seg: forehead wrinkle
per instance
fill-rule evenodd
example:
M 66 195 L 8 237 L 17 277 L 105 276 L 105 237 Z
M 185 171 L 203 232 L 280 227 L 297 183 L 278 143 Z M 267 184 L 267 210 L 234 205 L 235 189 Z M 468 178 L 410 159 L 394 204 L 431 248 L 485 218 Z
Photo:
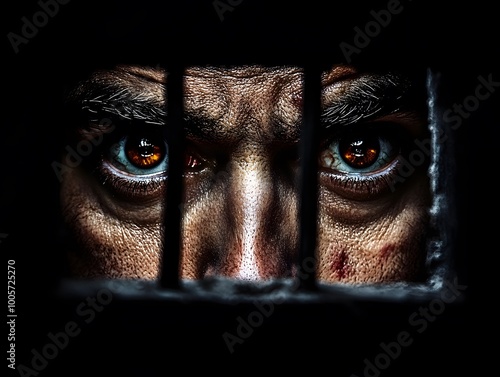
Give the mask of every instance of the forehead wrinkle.
M 286 141 L 296 141 L 299 134 L 299 126 L 296 121 L 299 117 L 300 108 L 293 102 L 293 95 L 301 84 L 301 73 L 297 70 L 291 73 L 271 75 L 271 78 L 262 76 L 254 79 L 255 85 L 249 87 L 247 96 L 239 98 L 240 102 L 241 113 L 245 112 L 247 103 L 250 110 L 245 120 L 250 127 L 249 130 L 253 135 L 263 143 L 268 143 L 275 140 Z
M 238 75 L 215 75 L 213 71 L 208 75 L 203 72 L 201 77 L 193 73 L 186 78 L 186 111 L 194 114 L 198 117 L 205 116 L 219 124 L 213 131 L 226 134 L 239 139 L 246 137 L 259 139 L 263 142 L 271 140 L 277 135 L 283 135 L 290 128 L 285 125 L 288 113 L 292 109 L 291 102 L 285 107 L 282 100 L 284 89 L 290 87 L 290 82 L 300 82 L 300 76 L 296 74 L 290 76 L 264 70 L 258 70 L 259 75 L 254 70 L 252 75 L 241 74 L 247 70 L 240 70 Z M 280 126 L 278 132 L 273 128 Z
M 288 75 L 286 76 L 293 75 L 301 71 L 300 67 L 288 66 L 273 66 L 251 65 L 242 65 L 238 66 L 217 66 L 191 67 L 185 71 L 187 76 L 189 75 L 206 78 L 213 78 L 218 79 L 223 78 L 230 79 L 228 78 L 237 79 L 249 79 L 267 76 Z
M 205 81 L 191 75 L 185 75 L 185 88 L 184 95 L 185 111 L 199 118 L 205 118 L 211 121 L 211 123 L 220 122 L 229 109 L 229 100 L 227 84 L 222 81 L 209 78 Z
M 300 134 L 300 121 L 302 117 L 302 81 L 303 77 L 302 72 L 296 72 L 291 79 L 284 78 L 275 88 L 275 93 L 277 100 L 273 108 L 273 125 L 272 129 L 275 137 L 281 140 L 297 141 Z

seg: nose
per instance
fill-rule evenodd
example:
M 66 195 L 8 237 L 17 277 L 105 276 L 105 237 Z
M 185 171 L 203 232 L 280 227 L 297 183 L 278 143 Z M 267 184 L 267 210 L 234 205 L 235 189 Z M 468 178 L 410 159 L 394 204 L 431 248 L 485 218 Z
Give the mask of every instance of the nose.
M 261 158 L 254 158 L 255 154 L 248 154 L 232 162 L 212 186 L 211 201 L 206 196 L 206 205 L 200 205 L 196 217 L 199 228 L 190 224 L 189 239 L 197 238 L 197 242 L 190 242 L 191 250 L 186 250 L 187 254 L 194 256 L 193 261 L 197 277 L 222 276 L 245 280 L 261 280 L 292 276 L 297 246 L 297 197 L 292 178 L 281 173 L 268 162 Z M 200 222 L 203 217 L 206 221 Z
M 264 225 L 266 221 L 266 216 L 272 215 L 269 209 L 272 198 L 273 187 L 270 178 L 264 173 L 254 164 L 248 164 L 238 170 L 233 184 L 230 205 L 234 208 L 239 208 L 242 210 L 235 212 L 239 215 L 230 220 L 240 236 L 233 240 L 233 249 L 238 251 L 233 257 L 239 258 L 236 267 L 233 271 L 228 271 L 229 275 L 238 279 L 253 280 L 263 279 L 265 259 L 264 252 L 259 248 L 266 248 L 266 242 Z
M 223 274 L 237 279 L 258 280 L 279 277 L 289 276 L 292 269 L 297 236 L 296 225 L 296 195 L 292 185 L 288 185 L 279 172 L 272 168 L 270 164 L 264 161 L 258 160 L 245 160 L 237 165 L 233 172 L 233 177 L 229 186 L 227 206 L 231 208 L 226 212 L 231 215 L 227 220 L 234 235 L 227 246 L 226 253 L 229 262 L 228 269 L 223 268 Z

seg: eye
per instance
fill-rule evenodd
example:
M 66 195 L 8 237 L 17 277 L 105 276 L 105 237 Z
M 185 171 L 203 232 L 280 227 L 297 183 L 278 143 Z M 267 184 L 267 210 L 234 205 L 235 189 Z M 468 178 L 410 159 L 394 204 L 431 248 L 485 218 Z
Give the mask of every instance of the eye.
M 320 155 L 320 165 L 324 168 L 331 169 L 339 173 L 349 174 L 368 173 L 375 172 L 391 162 L 397 153 L 397 149 L 393 140 L 381 135 L 357 133 L 345 136 L 333 140 Z
M 102 185 L 106 187 L 115 196 L 134 202 L 141 199 L 148 200 L 152 198 L 161 196 L 167 180 L 169 163 L 168 154 L 168 145 L 164 138 L 164 136 L 160 130 L 144 130 L 139 131 L 133 130 L 125 130 L 125 133 L 117 134 L 116 138 L 111 140 L 103 146 L 99 159 L 95 161 L 97 167 L 94 171 Z M 205 160 L 196 154 L 193 147 L 187 146 L 185 157 L 185 171 L 186 175 L 195 174 L 203 170 L 206 166 Z
M 400 126 L 383 124 L 358 126 L 352 131 L 343 131 L 338 133 L 324 144 L 319 155 L 319 161 L 321 181 L 327 188 L 348 199 L 355 200 L 366 200 L 373 199 L 382 194 L 394 191 L 396 185 L 394 184 L 409 144 L 409 135 Z
M 151 134 L 137 135 L 123 137 L 115 144 L 111 146 L 107 158 L 111 165 L 123 173 L 138 176 L 165 173 L 168 168 L 168 147 L 162 136 Z

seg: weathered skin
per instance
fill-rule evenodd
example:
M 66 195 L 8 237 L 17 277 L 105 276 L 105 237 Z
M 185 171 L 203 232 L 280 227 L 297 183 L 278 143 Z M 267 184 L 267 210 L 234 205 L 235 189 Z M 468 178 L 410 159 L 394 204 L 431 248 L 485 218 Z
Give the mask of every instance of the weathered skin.
M 197 279 L 217 275 L 253 280 L 292 276 L 296 270 L 295 261 L 298 244 L 298 192 L 296 182 L 299 167 L 295 152 L 299 138 L 301 114 L 301 71 L 297 68 L 240 67 L 236 68 L 191 68 L 185 74 L 185 112 L 206 122 L 194 132 L 187 130 L 188 142 L 181 270 L 182 278 Z M 421 167 L 405 180 L 392 186 L 382 179 L 372 186 L 356 181 L 332 177 L 332 169 L 325 165 L 327 143 L 323 143 L 317 155 L 320 162 L 319 189 L 318 280 L 329 282 L 356 283 L 406 281 L 416 280 L 421 276 L 430 197 L 425 169 Z M 80 247 L 70 249 L 69 260 L 73 275 L 81 277 L 113 277 L 154 279 L 158 277 L 162 245 L 162 216 L 165 180 L 141 186 L 140 191 L 109 176 L 121 172 L 99 159 L 101 175 L 93 174 L 99 167 L 92 169 L 83 164 L 65 173 L 61 188 L 61 203 L 65 222 Z M 122 66 L 114 70 L 97 72 L 85 85 L 75 91 L 71 101 L 78 103 L 86 98 L 86 88 L 102 84 L 159 105 L 163 103 L 164 72 L 146 67 Z M 323 104 L 325 108 L 356 91 L 352 83 L 364 76 L 353 68 L 338 66 L 323 75 Z M 369 124 L 391 122 L 414 138 L 424 134 L 426 127 L 425 115 L 411 108 L 369 118 Z M 90 138 L 89 134 L 80 131 L 79 138 Z M 383 172 L 389 169 L 389 163 L 379 169 Z M 346 113 L 358 110 L 345 108 Z

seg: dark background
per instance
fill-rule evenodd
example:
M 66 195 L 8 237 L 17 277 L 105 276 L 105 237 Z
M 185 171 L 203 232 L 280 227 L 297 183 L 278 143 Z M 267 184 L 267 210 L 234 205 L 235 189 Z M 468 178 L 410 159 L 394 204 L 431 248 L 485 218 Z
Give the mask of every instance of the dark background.
M 10 32 L 21 34 L 22 16 L 30 19 L 41 7 L 35 0 L 3 4 L 3 126 L 0 132 L 1 169 L 0 214 L 1 254 L 16 261 L 17 362 L 30 366 L 33 348 L 40 350 L 48 341 L 47 332 L 59 332 L 75 315 L 75 309 L 86 296 L 76 295 L 73 300 L 54 297 L 63 266 L 59 241 L 58 183 L 51 164 L 56 158 L 63 131 L 72 119 L 64 119 L 57 109 L 68 83 L 96 67 L 125 62 L 152 64 L 179 61 L 189 64 L 217 63 L 303 64 L 315 61 L 325 65 L 345 61 L 338 44 L 343 41 L 353 44 L 355 25 L 362 29 L 372 18 L 370 11 L 386 9 L 389 1 L 332 3 L 276 1 L 272 2 L 244 0 L 220 19 L 212 1 L 155 2 L 151 1 L 69 1 L 15 53 L 6 35 Z M 393 341 L 398 333 L 408 327 L 408 315 L 418 309 L 420 303 L 351 302 L 346 304 L 284 305 L 231 356 L 221 339 L 222 331 L 235 329 L 235 318 L 255 310 L 251 304 L 227 305 L 150 300 L 135 302 L 115 300 L 41 371 L 39 376 L 116 375 L 169 375 L 179 366 L 182 371 L 281 372 L 298 371 L 342 376 L 363 375 L 364 358 L 373 359 L 380 351 L 379 343 Z M 453 305 L 387 368 L 380 376 L 451 375 L 470 367 L 475 376 L 497 368 L 493 356 L 498 339 L 492 304 L 496 297 L 493 259 L 498 247 L 488 243 L 497 221 L 486 220 L 485 212 L 496 218 L 497 210 L 494 178 L 499 166 L 495 159 L 498 93 L 494 93 L 460 126 L 453 149 L 454 171 L 449 173 L 455 205 L 450 222 L 456 223 L 454 256 L 462 278 L 468 285 L 465 304 Z M 352 55 L 355 63 L 382 67 L 395 66 L 422 69 L 428 66 L 441 73 L 445 108 L 473 94 L 480 75 L 499 81 L 496 55 L 498 48 L 498 20 L 493 7 L 479 1 L 469 4 L 438 5 L 430 1 L 401 1 L 403 9 L 359 54 Z

